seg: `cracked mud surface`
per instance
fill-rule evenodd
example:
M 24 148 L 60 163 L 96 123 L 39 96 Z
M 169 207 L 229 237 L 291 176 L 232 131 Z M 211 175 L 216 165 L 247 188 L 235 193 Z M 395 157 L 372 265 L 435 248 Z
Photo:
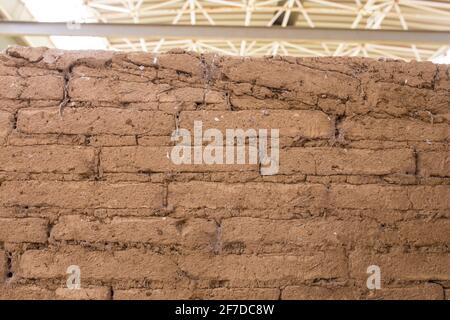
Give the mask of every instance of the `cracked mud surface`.
M 41 48 L 12 47 L 0 55 L 0 299 L 178 299 L 449 299 L 450 285 L 450 79 L 448 65 L 355 58 L 295 58 L 291 57 L 237 58 L 208 54 L 202 55 L 176 50 L 156 56 L 142 53 L 70 52 Z M 258 165 L 175 165 L 166 157 L 173 145 L 169 135 L 177 128 L 192 129 L 194 119 L 203 121 L 204 128 L 280 128 L 280 170 L 277 175 L 261 176 Z M 382 270 L 382 290 L 366 290 L 367 266 L 377 264 Z M 75 292 L 65 289 L 68 265 L 80 265 L 82 290 Z

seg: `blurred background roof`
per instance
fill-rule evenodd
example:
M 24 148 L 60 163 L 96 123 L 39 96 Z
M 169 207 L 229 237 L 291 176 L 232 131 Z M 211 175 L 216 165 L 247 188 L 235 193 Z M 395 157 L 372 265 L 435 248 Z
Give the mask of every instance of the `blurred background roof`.
M 192 31 L 188 34 L 165 36 L 151 33 L 126 36 L 110 33 L 106 37 L 91 36 L 66 36 L 47 34 L 31 36 L 23 33 L 1 32 L 0 47 L 15 44 L 56 47 L 66 49 L 103 49 L 160 52 L 175 48 L 182 48 L 199 52 L 217 52 L 222 54 L 248 56 L 267 55 L 318 56 L 347 56 L 382 57 L 401 59 L 429 60 L 442 63 L 450 63 L 449 51 L 450 45 L 450 1 L 405 0 L 203 0 L 7 0 L 0 0 L 0 16 L 3 21 L 65 22 L 68 33 L 75 35 L 82 28 L 86 34 L 85 23 L 165 24 L 178 26 L 175 32 L 188 25 L 211 26 L 217 31 L 217 38 Z M 325 40 L 321 38 L 288 38 L 280 37 L 283 31 L 292 28 L 323 30 L 327 35 Z M 369 40 L 356 34 L 354 38 L 344 40 L 339 37 L 333 38 L 341 30 L 361 30 L 379 30 L 377 40 Z M 268 27 L 267 37 L 256 39 L 244 34 L 248 27 Z M 417 31 L 439 31 L 441 41 L 424 41 L 415 36 Z M 382 36 L 391 30 L 404 30 L 405 39 L 397 37 L 396 42 Z M 225 29 L 220 26 L 236 26 L 232 29 Z M 39 29 L 38 24 L 32 28 Z

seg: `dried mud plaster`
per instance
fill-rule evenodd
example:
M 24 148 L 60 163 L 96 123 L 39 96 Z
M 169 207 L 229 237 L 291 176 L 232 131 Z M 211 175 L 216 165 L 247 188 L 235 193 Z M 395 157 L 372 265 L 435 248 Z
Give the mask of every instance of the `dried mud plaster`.
M 0 299 L 173 299 L 182 298 L 231 299 L 448 299 L 450 290 L 450 82 L 448 65 L 358 58 L 296 58 L 290 57 L 236 58 L 175 50 L 162 54 L 74 51 L 13 47 L 0 55 Z M 201 120 L 206 128 L 278 128 L 280 132 L 280 171 L 274 175 L 261 177 L 258 165 L 174 165 L 168 158 L 174 142 L 169 138 L 175 129 L 192 128 L 194 120 Z M 67 266 L 75 264 L 82 269 L 81 291 L 66 290 Z M 367 290 L 367 266 L 378 265 L 382 272 L 382 290 Z

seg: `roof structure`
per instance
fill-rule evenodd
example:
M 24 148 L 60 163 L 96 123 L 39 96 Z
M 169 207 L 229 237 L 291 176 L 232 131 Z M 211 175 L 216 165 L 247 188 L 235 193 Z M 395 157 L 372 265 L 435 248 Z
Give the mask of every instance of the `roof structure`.
M 293 28 L 338 30 L 345 29 L 392 30 L 416 31 L 420 30 L 439 31 L 450 31 L 450 0 L 441 1 L 415 0 L 240 0 L 84 0 L 84 5 L 88 7 L 95 21 L 103 23 L 116 23 L 217 26 Z M 110 49 L 121 50 L 140 50 L 154 52 L 166 51 L 173 48 L 181 48 L 201 52 L 217 52 L 222 54 L 248 56 L 269 55 L 314 56 L 345 56 L 384 57 L 400 59 L 432 60 L 448 51 L 450 47 L 450 43 L 422 43 L 405 39 L 405 41 L 371 41 L 356 38 L 351 41 L 311 39 L 249 39 L 244 36 L 224 37 L 222 33 L 227 31 L 217 29 L 217 39 L 209 37 L 203 39 L 201 34 L 188 37 L 168 37 L 154 36 L 127 37 L 111 35 L 107 37 L 107 45 Z M 244 29 L 236 29 L 236 33 Z

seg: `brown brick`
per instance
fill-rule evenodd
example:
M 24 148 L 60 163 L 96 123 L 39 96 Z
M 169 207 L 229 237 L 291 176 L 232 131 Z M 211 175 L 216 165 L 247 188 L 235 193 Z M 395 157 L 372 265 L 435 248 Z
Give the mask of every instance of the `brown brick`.
M 101 68 L 89 67 L 85 65 L 79 65 L 72 68 L 72 75 L 74 83 L 78 80 L 90 81 L 94 81 L 96 86 L 100 83 L 108 85 L 108 83 L 116 83 L 114 81 L 133 83 L 146 83 L 154 79 L 156 75 L 156 69 L 149 67 L 145 68 L 145 66 L 141 67 L 131 64 L 127 64 L 123 66 L 114 65 L 114 68 Z M 101 80 L 95 83 L 94 79 Z M 83 86 L 82 82 L 77 89 Z
M 132 249 L 114 252 L 110 251 L 91 251 L 77 247 L 64 247 L 60 251 L 46 250 L 30 250 L 25 252 L 20 259 L 20 267 L 19 276 L 25 278 L 52 279 L 57 278 L 66 279 L 66 272 L 68 267 L 72 265 L 76 265 L 80 267 L 81 275 L 81 285 L 83 288 L 83 281 L 99 280 L 104 281 L 136 280 L 173 281 L 177 276 L 177 266 L 169 257 L 153 253 L 147 253 L 137 249 Z
M 50 51 L 52 51 L 61 55 L 61 51 L 56 49 L 50 49 L 43 47 L 38 47 L 16 46 L 14 45 L 7 48 L 6 52 L 9 57 L 14 57 L 24 59 L 30 62 L 37 62 L 41 60 L 45 52 Z
M 365 91 L 367 98 L 367 104 L 356 104 L 349 110 L 350 112 L 365 113 L 369 112 L 374 113 L 386 114 L 396 116 L 407 116 L 418 111 L 428 111 L 430 120 L 432 116 L 448 112 L 448 105 L 450 102 L 450 94 L 445 90 L 438 90 L 434 91 L 427 88 L 413 88 L 407 85 L 382 82 L 369 82 L 369 86 Z
M 225 300 L 278 300 L 281 291 L 277 288 L 216 288 L 218 289 L 203 290 L 195 295 L 196 298 L 206 299 Z
M 382 285 L 390 281 L 407 281 L 450 280 L 450 274 L 449 270 L 450 262 L 450 256 L 446 254 L 432 253 L 426 253 L 414 252 L 378 254 L 372 253 L 370 251 L 356 250 L 350 254 L 350 264 L 351 276 L 365 282 L 369 276 L 366 272 L 368 267 L 372 265 L 376 265 L 380 267 L 381 273 Z
M 450 177 L 450 152 L 420 152 L 418 156 L 418 163 L 419 173 L 424 176 L 431 176 Z
M 122 55 L 119 55 L 119 58 L 123 58 L 126 62 L 130 62 L 130 64 L 126 64 L 127 67 L 133 67 L 133 66 L 141 71 L 139 67 L 142 66 L 151 67 L 149 66 L 157 67 L 155 66 L 154 65 L 154 58 L 158 56 L 159 54 L 143 52 L 141 51 L 137 51 L 133 52 L 128 52 Z M 115 54 L 114 56 L 113 54 L 113 60 L 114 58 Z
M 110 184 L 103 182 L 73 182 L 51 181 L 5 181 L 0 187 L 0 204 L 6 206 L 52 206 L 70 208 L 150 208 L 156 209 L 162 207 L 163 199 L 163 190 L 161 185 L 154 184 L 132 183 L 118 183 Z
M 439 284 L 427 283 L 422 285 L 414 286 L 409 287 L 409 286 L 397 288 L 382 288 L 378 290 L 372 290 L 367 294 L 366 299 L 373 299 L 380 300 L 378 299 L 389 300 L 444 300 L 444 293 L 442 288 Z
M 96 135 L 89 138 L 89 145 L 92 146 L 130 146 L 135 145 L 137 144 L 137 140 L 136 136 L 130 135 L 122 136 L 114 135 L 110 134 L 112 135 Z M 157 137 L 152 136 L 150 137 L 158 138 L 160 137 Z
M 282 208 L 304 207 L 325 208 L 371 209 L 448 209 L 450 205 L 450 186 L 398 186 L 334 184 L 327 190 L 324 185 L 308 184 L 250 183 L 229 184 L 200 182 L 190 182 L 188 183 L 170 183 L 169 188 L 168 201 L 169 205 L 191 208 L 230 208 L 253 209 Z
M 19 286 L 19 285 L 14 286 L 8 285 L 0 286 L 0 300 L 46 300 L 55 299 L 55 295 L 54 291 L 53 291 L 33 285 L 23 285 Z
M 18 100 L 14 99 L 1 99 L 0 97 L 0 109 L 2 110 L 1 112 L 5 111 L 6 112 L 14 113 L 18 110 L 22 108 L 26 108 L 28 106 L 29 102 L 27 101 Z
M 64 96 L 64 80 L 62 76 L 48 75 L 43 75 L 41 76 L 36 76 L 28 78 L 25 80 L 26 86 L 20 95 L 21 99 L 44 100 L 62 100 Z
M 0 283 L 3 283 L 7 273 L 7 259 L 5 251 L 1 250 L 0 251 Z M 1 293 L 0 296 L 1 298 Z
M 8 135 L 11 131 L 13 126 L 13 120 L 14 118 L 12 114 L 0 110 L 0 145 L 4 143 L 5 142 Z
M 263 183 L 228 184 L 220 183 L 191 182 L 187 183 L 173 183 L 169 184 L 168 205 L 179 206 L 189 208 L 200 208 L 204 207 L 213 208 L 242 208 L 261 209 L 298 206 L 303 207 L 320 207 L 325 199 L 326 193 L 326 188 L 322 185 L 298 185 Z
M 333 247 L 344 245 L 350 245 L 370 248 L 376 245 L 400 246 L 405 245 L 420 246 L 443 245 L 450 244 L 450 223 L 445 219 L 435 221 L 419 220 L 400 222 L 396 224 L 395 229 L 382 227 L 380 223 L 372 221 L 343 220 L 332 218 L 316 220 L 276 220 L 242 217 L 222 219 L 221 226 L 221 239 L 223 251 L 243 250 L 247 252 L 300 252 L 306 247 L 314 248 Z M 430 229 L 436 231 L 430 233 Z
M 69 95 L 73 101 L 94 101 L 117 102 L 123 103 L 136 102 L 148 102 L 157 100 L 157 95 L 170 87 L 166 84 L 154 84 L 150 82 L 142 83 L 143 82 L 120 81 L 109 78 L 82 77 L 71 79 L 69 85 Z
M 407 221 L 397 224 L 397 229 L 391 231 L 391 237 L 398 237 L 398 245 L 405 245 L 422 246 L 445 245 L 450 245 L 450 219 L 440 219 L 435 221 L 423 220 L 417 220 Z
M 225 98 L 224 94 L 218 91 L 212 90 L 207 90 L 202 87 L 182 87 L 180 88 L 176 88 L 172 90 L 162 93 L 159 97 L 159 101 L 163 103 L 166 102 L 172 102 L 178 104 L 181 102 L 186 103 L 190 103 L 193 107 L 197 103 L 205 103 L 209 104 L 214 103 L 218 104 L 220 103 L 225 104 Z
M 330 189 L 329 205 L 332 207 L 355 209 L 397 209 L 401 210 L 414 209 L 448 209 L 450 206 L 450 186 L 443 185 L 441 186 L 392 186 L 370 185 L 332 185 Z
M 436 73 L 435 66 L 430 61 L 424 62 L 411 61 L 408 63 L 403 63 L 399 60 L 368 60 L 370 76 L 377 80 L 405 85 L 406 84 L 410 87 L 428 88 L 432 87 L 433 83 L 438 80 L 436 78 Z M 353 66 L 347 66 L 351 71 Z M 367 60 L 362 63 L 367 63 Z
M 194 121 L 202 121 L 203 131 L 212 128 L 222 131 L 225 140 L 226 129 L 244 129 L 242 130 L 254 129 L 257 134 L 259 129 L 267 129 L 267 133 L 270 134 L 270 129 L 279 129 L 280 136 L 314 139 L 328 139 L 334 134 L 332 120 L 326 114 L 319 111 L 299 110 L 273 110 L 267 113 L 259 111 L 244 110 L 246 111 L 182 111 L 180 117 L 180 128 L 189 129 L 193 135 L 194 125 Z
M 90 221 L 89 218 L 84 218 L 80 216 L 62 216 L 52 230 L 51 238 L 57 240 L 69 240 L 93 242 L 112 242 L 131 243 L 135 242 L 152 244 L 156 246 L 177 246 L 200 250 L 212 250 L 213 244 L 216 234 L 216 226 L 214 221 L 205 219 L 194 219 L 180 220 L 166 217 L 148 218 L 114 217 L 110 222 L 102 223 L 98 221 Z
M 413 209 L 405 187 L 393 186 L 367 185 L 343 185 L 332 185 L 330 189 L 330 199 L 329 204 L 331 207 L 335 207 L 353 209 L 398 209 L 402 210 Z
M 86 136 L 80 135 L 49 134 L 30 134 L 18 132 L 19 131 L 15 130 L 11 132 L 8 138 L 8 146 L 31 146 L 54 145 L 60 145 L 81 146 L 86 145 L 88 140 Z
M 22 218 L 18 219 L 0 218 L 0 242 L 9 242 L 18 243 L 22 242 L 41 243 L 45 243 L 47 240 L 47 226 L 48 224 L 46 220 L 37 218 Z
M 34 77 L 49 76 L 56 76 L 63 77 L 63 76 L 59 71 L 55 70 L 51 70 L 40 68 L 33 66 L 21 66 L 17 71 L 20 76 L 28 78 Z
M 156 62 L 159 66 L 163 68 L 172 69 L 193 75 L 202 76 L 204 71 L 204 67 L 201 62 L 199 57 L 193 54 L 189 53 L 167 53 L 169 54 L 159 55 Z
M 279 296 L 279 289 L 275 288 L 227 288 L 205 289 L 199 289 L 178 288 L 174 289 L 156 289 L 150 290 L 139 289 L 117 290 L 114 291 L 114 300 L 158 300 L 191 299 L 204 299 L 227 300 L 277 300 Z
M 450 185 L 438 185 L 434 186 L 408 186 L 407 191 L 411 200 L 413 210 L 414 209 L 441 209 L 445 210 L 450 208 Z
M 443 300 L 443 292 L 442 287 L 436 284 L 426 284 L 412 287 L 392 288 L 382 288 L 379 290 L 374 290 L 368 291 L 364 294 L 364 289 L 367 290 L 366 288 L 354 287 L 333 287 L 309 286 L 304 285 L 296 286 L 287 286 L 282 292 L 282 300 L 325 300 L 323 299 L 338 300 L 371 299 L 381 300 L 379 299 L 390 300 Z
M 259 171 L 258 164 L 225 164 L 225 149 L 223 152 L 223 164 L 205 164 L 203 160 L 201 164 L 194 164 L 194 148 L 189 148 L 191 156 L 191 160 L 192 164 L 175 164 L 171 157 L 173 147 L 149 147 L 138 146 L 134 147 L 103 148 L 101 154 L 101 165 L 104 172 L 198 172 L 231 171 Z M 248 161 L 249 148 L 246 148 L 245 154 Z
M 24 79 L 16 76 L 0 76 L 0 98 L 17 99 L 19 98 L 21 93 L 26 85 L 26 83 Z
M 0 63 L 0 76 L 13 76 L 17 75 L 18 69 L 15 67 L 3 65 L 3 63 Z
M 94 149 L 74 146 L 75 147 L 55 146 L 37 146 L 15 147 L 8 147 L 0 148 L 0 171 L 42 173 L 43 172 L 60 173 L 76 173 L 78 174 L 93 173 L 95 166 L 95 154 Z
M 415 160 L 413 151 L 410 149 L 388 150 L 340 149 L 342 148 L 292 148 L 280 150 L 280 174 L 288 174 L 299 173 L 317 175 L 351 174 L 356 175 L 381 175 L 397 173 L 415 173 Z
M 260 110 L 283 109 L 291 109 L 289 102 L 281 100 L 275 99 L 260 99 L 250 96 L 237 96 L 231 95 L 230 101 L 232 105 L 234 110 Z M 302 104 L 295 101 L 294 105 L 301 105 L 296 108 L 291 108 L 294 109 L 301 109 Z
M 175 124 L 173 116 L 156 111 L 136 110 L 113 108 L 64 108 L 62 118 L 58 107 L 53 108 L 39 109 L 28 109 L 19 111 L 17 128 L 21 131 L 28 133 L 47 133 L 82 134 L 105 134 L 128 135 L 142 134 L 165 135 L 170 135 L 175 128 Z
M 221 225 L 222 234 L 221 232 L 222 249 L 226 251 L 231 250 L 236 246 L 250 252 L 287 252 L 295 250 L 297 252 L 304 250 L 298 248 L 313 247 L 337 246 L 341 243 L 354 243 L 362 238 L 359 232 L 370 238 L 373 233 L 377 230 L 377 225 L 372 223 L 370 228 L 367 223 L 360 223 L 349 221 L 342 221 L 331 219 L 316 221 L 292 220 L 276 220 L 241 217 L 236 217 L 222 220 Z
M 281 297 L 282 300 L 353 300 L 358 299 L 360 294 L 356 288 L 346 287 L 333 287 L 329 288 L 320 286 L 314 286 L 301 285 L 297 286 L 289 286 L 283 289 Z
M 230 281 L 231 284 L 237 284 L 248 283 L 248 281 L 268 282 L 270 283 L 284 281 L 296 282 L 317 279 L 345 278 L 347 273 L 346 260 L 343 251 L 327 251 L 323 252 L 304 252 L 301 256 L 287 255 L 282 256 L 244 255 L 227 255 L 223 256 L 195 255 L 183 256 L 179 261 L 178 265 L 185 272 L 196 278 L 210 280 L 221 280 Z
M 193 291 L 188 289 L 181 289 L 150 289 L 146 290 L 142 289 L 134 289 L 114 290 L 114 294 L 113 299 L 116 300 L 169 300 L 186 299 L 190 299 L 193 294 Z
M 356 140 L 379 140 L 402 141 L 426 141 L 431 142 L 448 141 L 450 138 L 450 127 L 446 124 L 431 124 L 418 121 L 403 119 L 377 119 L 369 117 L 360 117 L 356 118 L 345 119 L 340 126 L 342 134 L 345 139 Z
M 64 300 L 111 300 L 111 292 L 110 288 L 106 287 L 94 287 L 92 288 L 84 288 L 76 289 L 60 288 L 56 289 L 55 293 L 57 299 Z
M 232 82 L 243 82 L 252 83 L 266 87 L 292 90 L 296 92 L 298 100 L 303 101 L 309 101 L 313 97 L 328 94 L 342 98 L 347 98 L 357 96 L 359 85 L 358 80 L 350 76 L 344 74 L 331 71 L 309 68 L 298 64 L 272 60 L 245 60 L 227 59 L 223 66 L 223 72 Z

